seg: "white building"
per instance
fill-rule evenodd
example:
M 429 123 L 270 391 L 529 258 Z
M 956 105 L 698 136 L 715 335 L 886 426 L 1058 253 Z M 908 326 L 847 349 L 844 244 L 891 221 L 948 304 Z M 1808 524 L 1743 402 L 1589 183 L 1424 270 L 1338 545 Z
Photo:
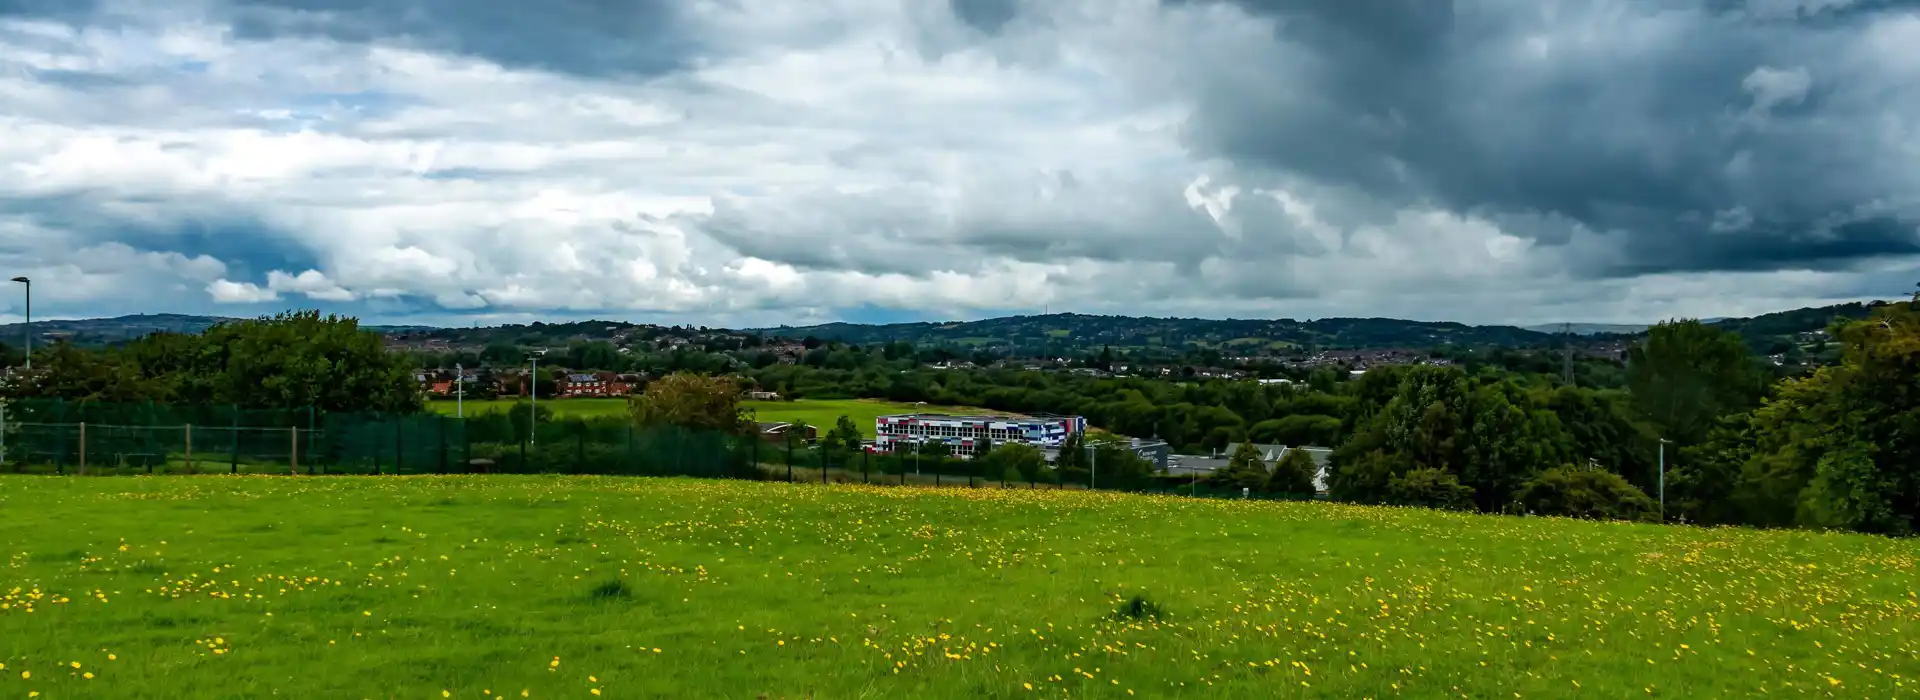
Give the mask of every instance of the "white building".
M 874 451 L 890 452 L 926 442 L 942 442 L 950 446 L 953 455 L 972 456 L 980 444 L 988 443 L 1020 442 L 1040 447 L 1058 447 L 1070 434 L 1086 432 L 1085 418 L 1077 416 L 1029 416 L 914 414 L 899 414 L 877 417 Z

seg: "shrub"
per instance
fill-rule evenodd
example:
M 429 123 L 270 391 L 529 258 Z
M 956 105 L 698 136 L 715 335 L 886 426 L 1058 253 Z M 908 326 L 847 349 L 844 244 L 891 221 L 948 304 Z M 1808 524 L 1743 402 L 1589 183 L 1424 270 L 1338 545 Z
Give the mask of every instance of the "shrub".
M 1315 493 L 1314 476 L 1318 468 L 1312 457 L 1304 450 L 1295 448 L 1289 450 L 1275 465 L 1266 485 L 1267 492 L 1292 495 L 1311 495 Z
M 1417 468 L 1391 479 L 1388 487 L 1390 502 L 1396 504 L 1455 510 L 1470 509 L 1473 505 L 1473 489 L 1460 483 L 1456 475 L 1438 468 Z
M 1658 506 L 1646 494 L 1617 474 L 1604 470 L 1566 465 L 1540 472 L 1522 485 L 1516 496 L 1516 503 L 1527 511 L 1536 514 L 1598 519 L 1633 520 L 1658 520 Z

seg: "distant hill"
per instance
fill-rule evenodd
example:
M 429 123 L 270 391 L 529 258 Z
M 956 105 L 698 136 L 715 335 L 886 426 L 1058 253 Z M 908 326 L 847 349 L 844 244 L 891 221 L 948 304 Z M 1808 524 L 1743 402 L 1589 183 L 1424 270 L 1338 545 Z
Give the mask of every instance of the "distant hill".
M 874 325 L 835 323 L 811 326 L 756 329 L 764 334 L 796 338 L 811 337 L 855 343 L 906 342 L 942 345 L 997 347 L 1019 350 L 1046 348 L 1070 349 L 1105 346 L 1120 348 L 1162 348 L 1207 347 L 1226 353 L 1308 346 L 1327 349 L 1387 348 L 1421 348 L 1444 345 L 1527 347 L 1552 343 L 1558 335 L 1510 326 L 1473 326 L 1455 322 L 1433 322 L 1378 318 L 1333 318 L 1302 321 L 1292 319 L 1258 320 L 1099 316 L 1067 313 L 1035 316 L 1018 316 L 966 322 L 932 322 Z
M 992 348 L 1019 353 L 1048 353 L 1109 346 L 1119 349 L 1213 349 L 1226 356 L 1305 349 L 1421 349 L 1444 345 L 1521 348 L 1555 346 L 1564 341 L 1562 323 L 1529 328 L 1380 318 L 1258 319 L 1149 318 L 1065 313 L 995 318 L 976 321 L 879 324 L 837 323 L 740 331 L 797 339 L 807 337 L 863 344 L 899 341 L 959 348 Z M 437 327 L 414 325 L 366 325 L 366 329 L 386 334 L 407 345 L 435 342 L 468 348 L 490 345 L 561 346 L 581 340 L 656 339 L 705 335 L 709 328 L 672 328 L 618 321 L 591 320 L 487 327 Z M 174 314 L 143 314 L 100 319 L 34 321 L 36 337 L 61 336 L 82 345 L 112 345 L 159 331 L 198 333 L 231 317 Z M 1767 354 L 1780 352 L 1801 334 L 1824 329 L 1836 318 L 1864 318 L 1888 302 L 1855 303 L 1783 311 L 1747 318 L 1714 319 L 1709 323 L 1741 334 L 1755 350 Z M 1572 330 L 1586 342 L 1611 343 L 1643 333 L 1647 324 L 1572 324 Z M 23 330 L 20 324 L 0 325 L 0 343 L 17 346 Z
M 1613 324 L 1591 323 L 1573 323 L 1571 324 L 1547 324 L 1524 327 L 1528 330 L 1544 333 L 1557 334 L 1563 333 L 1570 326 L 1571 332 L 1577 335 L 1616 334 L 1635 334 L 1643 332 L 1651 326 L 1647 324 Z
M 174 314 L 140 314 L 112 318 L 69 320 L 35 320 L 33 330 L 36 340 L 49 337 L 62 337 L 79 345 L 101 345 L 127 341 L 157 332 L 200 333 L 218 323 L 234 319 L 223 317 Z M 19 346 L 25 330 L 22 324 L 0 325 L 0 341 L 13 346 Z
M 1519 348 L 1549 346 L 1562 342 L 1565 324 L 1547 324 L 1526 328 L 1500 325 L 1476 326 L 1452 322 L 1415 321 L 1383 318 L 1352 318 L 1252 320 L 1102 316 L 1071 314 L 1020 316 L 961 322 L 929 322 L 872 325 L 845 323 L 754 329 L 766 335 L 866 343 L 899 341 L 952 346 L 997 347 L 1016 351 L 1081 349 L 1090 347 L 1141 348 L 1211 347 L 1230 354 L 1235 351 L 1311 346 L 1322 349 L 1426 348 L 1444 344 Z M 1836 318 L 1865 318 L 1885 302 L 1859 302 L 1776 312 L 1749 318 L 1715 318 L 1707 322 L 1740 334 L 1758 351 L 1772 353 L 1799 334 L 1824 329 Z M 1572 332 L 1593 343 L 1642 335 L 1651 324 L 1585 324 L 1572 324 Z

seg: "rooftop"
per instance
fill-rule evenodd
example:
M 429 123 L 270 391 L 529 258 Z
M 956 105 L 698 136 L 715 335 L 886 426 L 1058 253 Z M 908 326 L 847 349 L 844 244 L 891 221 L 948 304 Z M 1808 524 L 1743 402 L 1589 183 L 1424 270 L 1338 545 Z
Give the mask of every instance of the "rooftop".
M 933 413 L 904 413 L 902 414 L 889 414 L 880 416 L 876 418 L 896 419 L 941 420 L 1035 420 L 1043 417 L 1017 414 L 1002 413 L 990 414 L 955 414 Z

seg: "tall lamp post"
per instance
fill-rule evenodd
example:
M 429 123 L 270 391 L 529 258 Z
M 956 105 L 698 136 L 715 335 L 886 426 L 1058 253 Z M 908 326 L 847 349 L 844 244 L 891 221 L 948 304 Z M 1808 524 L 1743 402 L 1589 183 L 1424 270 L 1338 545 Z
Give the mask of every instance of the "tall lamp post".
M 1665 466 L 1664 451 L 1665 445 L 1672 441 L 1664 438 L 1659 438 L 1659 460 L 1658 493 L 1660 514 L 1664 523 L 1666 519 L 1664 504 L 1664 474 Z
M 537 388 L 538 384 L 537 363 L 539 354 L 530 354 L 531 368 L 529 376 L 529 395 L 530 399 L 528 444 L 533 445 L 535 441 L 535 427 L 537 423 Z
M 30 373 L 32 369 L 32 362 L 31 355 L 32 351 L 31 312 L 31 279 L 25 276 L 15 276 L 11 281 L 23 284 L 25 288 L 25 320 L 23 324 L 23 332 L 25 343 L 25 368 Z

